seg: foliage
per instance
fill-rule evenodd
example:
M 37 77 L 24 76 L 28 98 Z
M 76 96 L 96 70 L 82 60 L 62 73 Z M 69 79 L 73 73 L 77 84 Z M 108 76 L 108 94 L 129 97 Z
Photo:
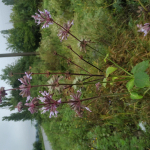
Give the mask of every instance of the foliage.
M 28 120 L 32 120 L 32 116 L 30 112 L 28 111 L 22 111 L 21 113 L 17 112 L 18 113 L 13 113 L 9 116 L 5 116 L 4 115 L 3 120 L 10 121 L 14 120 L 12 121 L 18 121 L 22 120 L 23 121 Z
M 9 21 L 12 22 L 14 28 L 10 29 L 9 30 L 9 36 L 7 37 L 8 45 L 8 49 L 12 50 L 14 52 L 26 52 L 35 51 L 39 44 L 40 38 L 39 27 L 35 24 L 33 19 L 31 17 L 37 10 L 37 6 L 38 0 L 28 1 L 30 0 L 19 0 L 14 4 L 12 8 L 12 12 L 10 16 L 11 20 Z
M 2 0 L 2 2 L 6 5 L 14 5 L 16 0 Z

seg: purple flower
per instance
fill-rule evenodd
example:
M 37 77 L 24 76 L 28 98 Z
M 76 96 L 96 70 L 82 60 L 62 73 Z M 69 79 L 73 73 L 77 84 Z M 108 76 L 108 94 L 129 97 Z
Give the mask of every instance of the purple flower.
M 39 105 L 37 98 L 35 98 L 29 103 L 25 103 L 25 105 L 29 107 L 28 109 L 31 113 L 31 114 L 39 112 L 38 111 L 38 103 Z
M 38 97 L 39 101 L 40 99 L 41 101 L 42 102 L 46 105 L 40 109 L 42 110 L 42 113 L 44 113 L 50 110 L 50 114 L 49 118 L 51 118 L 51 116 L 53 116 L 57 117 L 57 115 L 58 111 L 56 110 L 57 106 L 61 103 L 61 99 L 60 99 L 57 101 L 53 100 L 52 98 L 53 94 L 50 94 L 45 91 L 43 92 L 40 91 L 40 93 L 45 97 Z
M 61 40 L 62 43 L 62 40 L 66 39 L 67 41 L 67 37 L 70 35 L 67 33 L 71 32 L 69 31 L 73 24 L 73 20 L 72 21 L 68 21 L 66 24 L 65 23 L 63 27 L 67 30 L 61 29 L 59 31 L 58 36 Z
M 58 105 L 61 103 L 61 99 L 57 101 L 54 101 L 56 102 L 50 105 L 51 106 L 48 105 L 41 108 L 42 112 L 43 113 L 44 113 L 50 110 L 50 113 L 49 118 L 53 117 L 51 116 L 57 117 L 58 111 L 56 110 Z
M 27 97 L 27 98 L 26 102 L 30 100 L 31 96 L 30 98 L 30 88 L 31 90 L 30 80 L 32 79 L 31 74 L 33 73 L 29 74 L 25 72 L 26 76 L 23 76 L 23 78 L 17 79 L 23 84 L 20 86 L 19 87 L 21 91 L 19 95 L 21 95 L 23 97 Z
M 0 91 L 0 103 L 2 103 L 2 97 L 3 97 L 8 94 L 6 92 L 3 86 L 2 88 L 1 86 Z
M 85 39 L 82 39 L 80 43 L 77 45 L 80 47 L 80 51 L 84 51 L 86 54 L 86 45 L 92 41 L 90 39 L 89 41 Z
M 101 85 L 99 81 L 98 83 L 95 84 L 97 90 L 99 90 Z
M 40 14 L 35 13 L 36 15 L 35 16 L 33 15 L 31 16 L 35 19 L 35 23 L 39 24 L 38 25 L 42 23 L 43 23 L 45 24 L 41 27 L 44 28 L 49 27 L 50 24 L 53 24 L 53 19 L 51 17 L 50 12 L 46 11 L 48 10 L 43 10 L 46 12 L 43 12 L 39 10 L 38 10 Z
M 82 117 L 82 112 L 83 110 L 81 109 L 85 109 L 91 112 L 91 110 L 87 107 L 83 105 L 81 105 L 80 97 L 82 93 L 78 90 L 76 94 L 74 93 L 71 95 L 69 95 L 73 98 L 68 101 L 74 101 L 71 103 L 69 103 L 69 104 L 74 111 L 75 109 L 75 111 L 79 117 Z M 74 102 L 75 100 L 77 102 Z
M 19 102 L 16 107 L 18 110 L 18 112 L 21 112 L 23 108 L 23 103 L 21 102 Z
M 21 95 L 23 97 L 27 97 L 26 103 L 27 102 L 30 100 L 31 97 L 30 94 L 31 85 L 26 86 L 22 84 L 22 85 L 18 87 L 21 89 L 18 89 L 22 91 L 18 94 Z
M 21 83 L 25 85 L 29 85 L 30 83 L 30 81 L 32 78 L 31 74 L 33 73 L 29 74 L 25 72 L 26 76 L 23 76 L 23 78 L 18 79 Z
M 55 89 L 56 90 L 60 92 L 63 88 L 63 86 L 61 85 L 59 85 L 59 79 L 60 81 L 63 77 L 64 76 L 53 75 L 51 79 L 47 81 L 49 82 L 48 83 L 53 85 L 54 86 L 50 86 L 48 87 L 50 92 L 52 93 Z
M 146 36 L 150 30 L 150 23 L 145 23 L 142 27 L 142 24 L 137 24 L 138 29 L 139 28 L 138 32 L 144 32 L 144 36 Z

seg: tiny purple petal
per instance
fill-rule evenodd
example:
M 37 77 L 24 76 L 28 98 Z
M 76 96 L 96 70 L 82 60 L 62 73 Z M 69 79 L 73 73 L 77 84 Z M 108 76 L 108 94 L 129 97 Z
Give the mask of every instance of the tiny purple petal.
M 139 28 L 138 32 L 144 32 L 144 36 L 146 36 L 150 30 L 150 23 L 145 23 L 142 27 L 142 24 L 139 25 L 138 23 L 137 26 Z

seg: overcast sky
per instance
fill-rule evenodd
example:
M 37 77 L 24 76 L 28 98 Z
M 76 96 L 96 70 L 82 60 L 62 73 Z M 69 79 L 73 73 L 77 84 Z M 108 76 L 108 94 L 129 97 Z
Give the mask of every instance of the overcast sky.
M 32 150 L 33 148 L 32 144 L 35 142 L 36 133 L 35 128 L 32 124 L 31 126 L 31 121 L 27 121 L 23 122 L 22 121 L 18 122 L 9 121 L 11 122 L 3 121 L 1 121 L 3 116 L 9 116 L 11 112 L 12 113 L 17 111 L 10 112 L 10 110 L 4 109 L 0 109 L 0 144 L 1 150 Z M 0 31 L 12 28 L 12 24 L 9 21 L 9 16 L 11 12 L 11 7 L 7 6 L 2 3 L 2 0 L 0 0 Z M 12 64 L 18 58 L 0 58 L 0 75 L 2 72 L 1 70 L 4 69 L 7 64 Z M 0 33 L 0 53 L 9 53 L 9 51 L 6 51 L 6 40 Z M 7 89 L 11 87 L 4 82 L 0 80 L 0 87 L 4 86 Z

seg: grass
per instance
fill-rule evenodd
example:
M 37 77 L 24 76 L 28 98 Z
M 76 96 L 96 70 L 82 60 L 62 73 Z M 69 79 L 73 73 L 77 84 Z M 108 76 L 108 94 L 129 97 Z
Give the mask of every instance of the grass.
M 41 10 L 46 9 L 51 12 L 53 19 L 62 25 L 69 20 L 74 20 L 74 24 L 71 29 L 71 33 L 80 39 L 84 39 L 91 40 L 90 46 L 94 47 L 99 53 L 94 52 L 90 48 L 86 48 L 86 53 L 82 52 L 78 46 L 79 42 L 77 41 L 69 35 L 67 40 L 61 42 L 57 36 L 59 28 L 54 24 L 47 28 L 41 30 L 42 37 L 39 49 L 40 56 L 43 61 L 43 65 L 39 62 L 35 62 L 32 68 L 31 72 L 44 72 L 47 70 L 57 72 L 61 71 L 64 72 L 68 70 L 77 73 L 85 73 L 84 71 L 72 65 L 68 66 L 66 61 L 53 55 L 54 51 L 64 56 L 72 59 L 76 63 L 93 74 L 104 74 L 84 62 L 71 52 L 66 46 L 71 45 L 72 49 L 91 63 L 100 68 L 105 72 L 107 67 L 117 67 L 109 61 L 104 62 L 104 56 L 109 53 L 109 58 L 129 72 L 138 63 L 144 60 L 148 60 L 150 55 L 149 48 L 150 48 L 149 35 L 143 38 L 143 33 L 139 33 L 136 25 L 149 22 L 149 17 L 143 14 L 139 19 L 137 11 L 139 4 L 137 1 L 118 1 L 114 1 L 108 0 L 105 2 L 101 0 L 93 1 L 86 0 L 83 2 L 80 0 L 54 1 L 56 0 L 44 0 Z M 59 113 L 57 118 L 48 119 L 49 114 L 42 115 L 42 125 L 45 130 L 54 150 L 62 149 L 63 150 L 75 150 L 100 149 L 98 150 L 117 149 L 121 150 L 130 149 L 134 150 L 138 149 L 142 150 L 150 148 L 150 146 L 148 142 L 150 137 L 148 133 L 144 133 L 137 124 L 141 121 L 146 121 L 147 125 L 147 131 L 149 131 L 149 93 L 148 91 L 143 99 L 131 99 L 129 94 L 124 94 L 120 97 L 119 93 L 127 93 L 126 85 L 127 81 L 120 81 L 112 85 L 107 84 L 106 88 L 102 87 L 98 92 L 96 89 L 95 82 L 91 85 L 82 86 L 76 87 L 82 91 L 82 98 L 92 97 L 98 95 L 118 94 L 118 96 L 110 97 L 103 97 L 84 102 L 84 105 L 88 106 L 92 111 L 91 113 L 85 110 L 83 113 L 83 118 L 76 117 L 75 113 L 66 105 L 61 106 L 59 109 Z M 63 100 L 69 99 L 72 92 L 77 90 L 73 88 L 65 91 L 63 93 L 54 95 L 56 99 L 63 97 Z M 39 76 L 33 81 L 37 84 L 45 83 L 49 78 L 46 79 L 44 76 Z M 127 75 L 119 68 L 112 74 L 116 76 Z M 72 83 L 76 77 L 73 77 L 67 81 L 63 78 L 63 82 Z M 144 5 L 149 5 L 148 1 L 143 1 L 142 1 Z M 139 89 L 140 94 L 141 92 L 147 89 Z M 149 73 L 150 69 L 149 68 L 145 71 Z

